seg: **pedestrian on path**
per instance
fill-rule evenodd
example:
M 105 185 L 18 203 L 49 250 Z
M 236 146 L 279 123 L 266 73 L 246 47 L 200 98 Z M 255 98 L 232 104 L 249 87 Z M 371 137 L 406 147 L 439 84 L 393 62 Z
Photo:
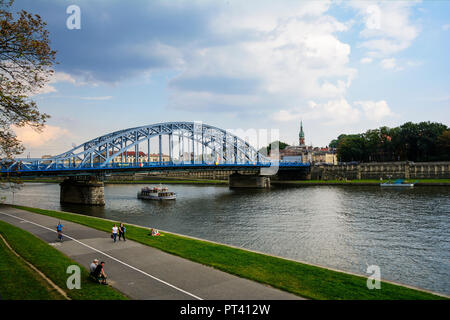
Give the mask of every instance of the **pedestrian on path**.
M 123 238 L 123 240 L 126 241 L 125 236 L 126 227 L 125 227 L 123 223 L 121 223 L 119 227 L 119 240 L 120 242 L 122 236 Z
M 59 241 L 62 242 L 63 240 L 63 236 L 62 232 L 63 226 L 59 220 L 57 227 L 56 226 Z
M 114 243 L 115 243 L 117 239 L 117 235 L 118 229 L 116 225 L 114 223 L 113 229 L 112 227 L 112 232 Z

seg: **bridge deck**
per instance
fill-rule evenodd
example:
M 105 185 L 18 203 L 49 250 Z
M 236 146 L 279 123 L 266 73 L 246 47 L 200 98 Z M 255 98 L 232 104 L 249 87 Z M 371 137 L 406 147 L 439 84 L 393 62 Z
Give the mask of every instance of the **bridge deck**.
M 217 170 L 221 171 L 236 170 L 258 170 L 262 168 L 277 167 L 285 169 L 294 169 L 307 168 L 311 165 L 309 163 L 291 162 L 230 163 L 222 163 L 218 164 L 212 163 L 185 163 L 163 162 L 148 162 L 144 163 L 112 163 L 107 165 L 101 164 L 97 164 L 86 166 L 70 166 L 62 164 L 51 164 L 53 165 L 40 164 L 36 165 L 23 163 L 12 167 L 3 166 L 0 173 L 16 175 L 43 175 L 48 176 L 90 174 L 112 173 L 131 172 L 156 171 L 191 170 L 196 171 L 202 171 Z

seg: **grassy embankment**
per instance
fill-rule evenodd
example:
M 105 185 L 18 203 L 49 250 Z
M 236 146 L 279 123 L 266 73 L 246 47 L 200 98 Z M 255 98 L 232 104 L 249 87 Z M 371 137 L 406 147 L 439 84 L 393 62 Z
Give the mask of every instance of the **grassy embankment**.
M 366 284 L 367 278 L 319 267 L 223 245 L 164 232 L 162 237 L 148 237 L 149 230 L 143 227 L 127 225 L 127 238 L 141 243 L 184 258 L 210 266 L 229 273 L 270 285 L 277 288 L 311 299 L 444 299 L 441 297 L 425 292 L 389 283 L 382 282 L 382 290 L 369 290 Z M 88 226 L 109 233 L 113 221 L 69 213 L 18 206 L 13 207 L 50 216 Z
M 66 256 L 45 242 L 28 232 L 0 220 L 0 233 L 15 252 L 43 273 L 59 287 L 64 290 L 69 298 L 75 300 L 122 300 L 127 298 L 112 287 L 98 284 L 90 280 L 87 269 Z M 60 294 L 22 260 L 15 255 L 6 247 L 0 238 L 0 295 L 2 299 L 13 300 L 43 300 L 66 299 Z M 81 270 L 81 289 L 77 289 L 69 290 L 66 284 L 67 278 L 71 275 L 66 273 L 67 267 L 71 265 L 78 265 Z
M 25 262 L 14 254 L 5 244 L 1 238 L 0 241 L 0 295 L 0 299 L 17 300 L 60 300 L 65 298 L 60 294 L 40 276 L 35 273 Z

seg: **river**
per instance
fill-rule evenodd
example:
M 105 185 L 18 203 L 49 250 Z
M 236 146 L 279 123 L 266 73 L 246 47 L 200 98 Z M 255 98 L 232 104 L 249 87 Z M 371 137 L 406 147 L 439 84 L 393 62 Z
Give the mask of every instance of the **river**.
M 450 187 L 417 187 L 406 190 L 384 190 L 377 186 L 309 186 L 284 188 L 278 187 L 267 190 L 230 190 L 227 186 L 169 185 L 169 190 L 177 192 L 177 201 L 161 202 L 138 200 L 135 193 L 144 185 L 105 185 L 106 207 L 94 207 L 59 204 L 59 184 L 28 183 L 14 195 L 14 203 L 35 207 L 73 212 L 151 227 L 219 242 L 288 258 L 366 275 L 368 265 L 379 265 L 382 278 L 450 295 Z M 12 202 L 12 194 L 3 192 L 8 203 Z

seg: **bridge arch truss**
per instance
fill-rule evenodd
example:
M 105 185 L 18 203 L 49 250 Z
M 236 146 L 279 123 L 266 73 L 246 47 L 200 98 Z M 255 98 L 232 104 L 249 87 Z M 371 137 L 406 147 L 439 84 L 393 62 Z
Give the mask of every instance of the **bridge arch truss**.
M 134 152 L 134 166 L 147 166 L 166 163 L 175 164 L 179 163 L 188 164 L 253 164 L 270 163 L 270 160 L 260 153 L 247 142 L 226 130 L 199 122 L 166 122 L 126 129 L 114 132 L 95 138 L 59 155 L 50 158 L 28 159 L 17 159 L 7 166 L 7 170 L 16 170 L 37 169 L 41 171 L 56 169 L 108 168 L 126 165 L 126 157 L 129 151 Z M 151 148 L 156 137 L 157 143 L 157 161 L 151 161 Z M 163 152 L 163 140 L 168 141 L 168 162 Z M 140 152 L 145 155 L 146 159 L 139 158 Z

